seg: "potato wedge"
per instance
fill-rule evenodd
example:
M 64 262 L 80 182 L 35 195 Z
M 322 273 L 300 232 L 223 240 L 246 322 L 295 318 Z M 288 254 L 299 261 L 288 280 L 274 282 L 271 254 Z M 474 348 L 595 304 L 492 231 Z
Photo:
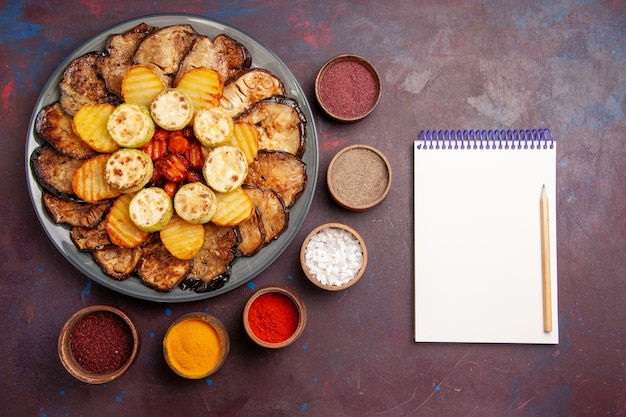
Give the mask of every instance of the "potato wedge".
M 167 87 L 159 77 L 159 76 L 152 71 L 148 65 L 133 65 L 127 72 L 122 81 L 121 88 L 121 93 L 126 103 L 135 103 L 144 105 L 148 107 L 156 95 L 163 89 Z
M 232 191 L 225 193 L 216 193 L 217 201 L 217 211 L 210 221 L 213 223 L 220 226 L 233 226 L 237 225 L 251 216 L 255 209 L 251 199 L 243 190 L 240 186 Z
M 168 225 L 159 232 L 162 243 L 173 256 L 179 259 L 186 260 L 192 259 L 200 249 L 204 242 L 204 229 L 202 224 L 193 224 L 186 221 L 177 215 L 173 215 Z
M 120 191 L 115 189 L 108 184 L 104 176 L 105 168 L 110 155 L 108 154 L 101 154 L 83 162 L 81 166 L 75 171 L 72 177 L 72 188 L 77 196 L 85 202 L 94 203 L 107 199 L 114 198 L 120 195 Z
M 114 152 L 120 148 L 119 144 L 113 140 L 107 129 L 107 125 L 109 117 L 115 109 L 115 105 L 108 103 L 102 103 L 100 104 L 90 105 L 82 107 L 74 116 L 72 120 L 72 126 L 76 134 L 90 147 L 94 150 L 101 153 L 110 153 Z
M 150 237 L 150 233 L 139 229 L 133 222 L 129 213 L 129 206 L 134 194 L 123 194 L 117 198 L 111 207 L 106 218 L 106 229 L 112 243 L 125 248 L 134 248 L 140 246 Z
M 210 106 L 218 106 L 223 93 L 224 84 L 222 79 L 218 72 L 210 68 L 204 67 L 198 67 L 190 70 L 180 79 L 175 87 L 188 95 L 196 111 L 202 108 Z
M 233 136 L 231 141 L 233 145 L 237 146 L 243 153 L 249 166 L 252 163 L 258 154 L 259 137 L 260 137 L 257 127 L 249 123 L 242 122 L 238 122 L 234 124 Z

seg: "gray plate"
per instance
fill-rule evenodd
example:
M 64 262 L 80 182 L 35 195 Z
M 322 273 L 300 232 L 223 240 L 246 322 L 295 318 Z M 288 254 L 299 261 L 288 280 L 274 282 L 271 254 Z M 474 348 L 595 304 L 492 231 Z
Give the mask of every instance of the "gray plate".
M 266 47 L 253 37 L 232 26 L 200 16 L 180 14 L 162 14 L 142 17 L 126 21 L 110 28 L 92 38 L 71 54 L 52 74 L 37 101 L 30 120 L 26 148 L 27 181 L 32 202 L 38 217 L 48 236 L 60 252 L 80 271 L 93 280 L 117 292 L 136 298 L 160 302 L 188 302 L 214 297 L 229 291 L 251 280 L 275 261 L 289 245 L 299 230 L 309 210 L 314 194 L 318 168 L 318 146 L 314 120 L 310 106 L 300 86 L 294 76 L 282 61 Z M 79 252 L 70 239 L 68 228 L 51 221 L 42 204 L 42 192 L 36 179 L 31 171 L 29 160 L 31 154 L 40 144 L 34 129 L 36 116 L 43 107 L 57 100 L 59 96 L 58 86 L 64 70 L 72 59 L 95 50 L 103 50 L 107 36 L 111 34 L 122 33 L 143 22 L 156 27 L 161 27 L 176 24 L 191 24 L 198 33 L 213 38 L 223 32 L 245 45 L 252 55 L 252 66 L 268 69 L 284 81 L 287 95 L 298 101 L 307 120 L 307 147 L 302 159 L 306 164 L 308 182 L 303 194 L 291 209 L 289 225 L 281 236 L 252 257 L 236 259 L 230 279 L 221 289 L 203 294 L 177 288 L 167 293 L 157 292 L 143 285 L 137 277 L 131 277 L 123 281 L 118 281 L 104 274 L 89 253 Z

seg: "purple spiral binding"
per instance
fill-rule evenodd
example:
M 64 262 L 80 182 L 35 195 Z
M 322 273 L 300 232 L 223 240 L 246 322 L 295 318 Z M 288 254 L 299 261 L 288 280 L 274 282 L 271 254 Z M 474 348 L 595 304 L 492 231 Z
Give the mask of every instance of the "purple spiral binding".
M 418 149 L 542 149 L 553 148 L 555 140 L 550 129 L 545 128 L 543 129 L 509 130 L 422 130 L 419 135 L 418 140 L 423 141 L 425 144 L 417 144 Z

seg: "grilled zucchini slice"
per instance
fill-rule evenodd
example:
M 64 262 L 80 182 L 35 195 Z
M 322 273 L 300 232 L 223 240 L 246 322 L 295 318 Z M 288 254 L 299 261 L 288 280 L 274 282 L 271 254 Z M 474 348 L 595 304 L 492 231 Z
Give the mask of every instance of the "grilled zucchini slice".
M 194 108 L 191 100 L 188 95 L 181 90 L 173 88 L 169 88 L 161 91 L 153 100 L 150 105 L 150 113 L 155 123 L 165 129 L 170 131 L 183 129 L 191 122 L 194 115 Z
M 138 191 L 144 187 L 152 177 L 154 168 L 153 163 L 149 156 L 144 152 L 137 149 L 131 149 L 123 148 L 111 154 L 106 163 L 104 171 L 104 177 L 106 181 L 110 186 L 119 191 L 125 193 L 133 193 Z
M 212 106 L 203 108 L 198 111 L 194 118 L 193 125 L 193 130 L 196 137 L 204 146 L 213 147 L 230 143 L 234 129 L 234 123 L 232 118 L 221 108 Z
M 118 143 L 121 147 L 130 148 L 137 148 L 142 146 L 149 142 L 153 135 L 155 130 L 154 123 L 147 108 L 143 105 L 135 103 L 123 103 L 115 108 L 111 114 L 107 122 L 107 129 L 113 140 Z
M 225 145 L 213 148 L 206 157 L 203 168 L 203 174 L 206 182 L 214 191 L 224 193 L 229 192 L 239 187 L 245 179 L 248 173 L 248 165 L 245 156 L 241 150 L 235 146 Z
M 130 203 L 129 208 L 130 217 L 134 224 L 143 231 L 150 232 L 160 231 L 169 223 L 174 211 L 171 197 L 161 188 L 157 187 L 149 187 L 141 190 L 135 194 Z
M 199 182 L 192 182 L 184 185 L 179 188 L 174 197 L 174 207 L 177 214 L 189 223 L 197 224 L 201 224 L 209 222 L 217 210 L 217 199 L 214 192 L 207 186 Z

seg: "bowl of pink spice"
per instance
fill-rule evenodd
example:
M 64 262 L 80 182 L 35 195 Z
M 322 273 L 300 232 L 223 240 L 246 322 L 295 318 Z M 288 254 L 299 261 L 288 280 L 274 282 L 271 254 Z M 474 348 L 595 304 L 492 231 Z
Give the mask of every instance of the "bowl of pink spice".
M 325 113 L 334 120 L 345 123 L 352 123 L 361 120 L 369 115 L 374 109 L 378 103 L 381 95 L 381 85 L 379 76 L 373 65 L 363 57 L 352 54 L 342 54 L 331 59 L 324 64 L 317 74 L 315 82 L 315 92 L 318 103 Z

